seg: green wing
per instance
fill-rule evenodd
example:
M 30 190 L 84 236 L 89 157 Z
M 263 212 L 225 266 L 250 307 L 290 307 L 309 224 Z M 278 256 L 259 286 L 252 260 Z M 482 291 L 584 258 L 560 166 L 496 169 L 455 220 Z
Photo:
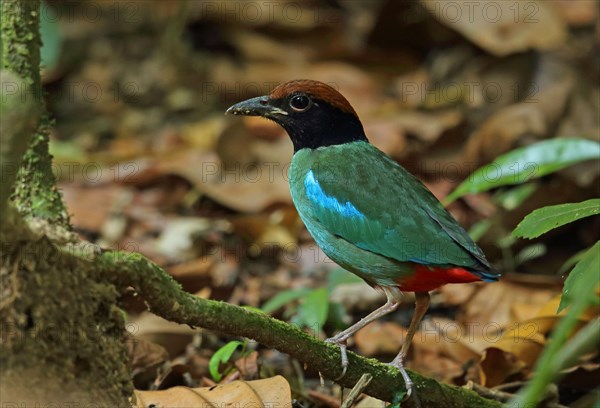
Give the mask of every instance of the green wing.
M 362 249 L 402 262 L 408 261 L 434 266 L 462 266 L 479 273 L 483 278 L 494 279 L 495 275 L 482 252 L 463 229 L 424 185 L 407 171 L 372 145 L 364 142 L 356 142 L 313 151 L 297 152 L 295 159 L 303 163 L 300 167 L 307 169 L 301 180 L 292 181 L 303 191 L 305 209 L 301 209 L 330 233 L 343 239 Z

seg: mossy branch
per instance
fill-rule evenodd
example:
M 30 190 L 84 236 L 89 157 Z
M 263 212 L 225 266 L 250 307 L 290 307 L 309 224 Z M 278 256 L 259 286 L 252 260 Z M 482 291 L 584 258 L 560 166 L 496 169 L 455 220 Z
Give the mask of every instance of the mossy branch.
M 139 254 L 129 254 L 111 251 L 103 253 L 96 264 L 121 287 L 131 286 L 144 298 L 149 309 L 156 314 L 171 321 L 216 331 L 233 336 L 241 336 L 253 339 L 266 346 L 286 353 L 320 372 L 327 378 L 334 379 L 340 375 L 340 353 L 337 347 L 322 341 L 289 324 L 260 313 L 222 302 L 202 299 L 184 291 L 171 277 L 158 266 Z M 397 402 L 405 393 L 404 382 L 398 370 L 372 359 L 368 359 L 349 352 L 349 367 L 345 376 L 337 382 L 344 387 L 353 387 L 364 373 L 372 374 L 373 379 L 365 390 L 367 394 L 389 402 Z M 448 407 L 499 408 L 502 404 L 481 397 L 473 391 L 445 384 L 409 371 L 422 404 L 427 407 L 439 406 Z M 410 399 L 403 406 L 414 406 Z

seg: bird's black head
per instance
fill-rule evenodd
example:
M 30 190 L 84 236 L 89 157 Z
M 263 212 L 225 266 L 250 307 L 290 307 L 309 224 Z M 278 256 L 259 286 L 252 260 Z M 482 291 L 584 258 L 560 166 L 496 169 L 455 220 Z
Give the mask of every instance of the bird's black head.
M 278 86 L 269 95 L 253 98 L 239 103 L 230 107 L 226 113 L 237 115 L 261 116 L 274 121 L 285 129 L 293 142 L 295 152 L 304 148 L 314 149 L 320 147 L 342 144 L 357 141 L 367 141 L 362 125 L 356 113 L 349 103 L 340 93 L 330 86 L 321 82 L 309 80 L 294 80 Z

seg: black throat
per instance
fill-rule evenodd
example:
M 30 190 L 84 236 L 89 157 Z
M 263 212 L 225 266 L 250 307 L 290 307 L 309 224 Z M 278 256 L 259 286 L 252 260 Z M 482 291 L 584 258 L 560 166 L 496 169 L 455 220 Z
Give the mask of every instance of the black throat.
M 281 118 L 277 121 L 288 133 L 293 143 L 294 149 L 294 153 L 302 149 L 307 148 L 311 149 L 360 141 L 368 142 L 362 125 L 360 121 L 354 114 L 342 111 L 322 101 L 316 101 L 316 106 L 306 113 L 292 113 L 287 116 Z

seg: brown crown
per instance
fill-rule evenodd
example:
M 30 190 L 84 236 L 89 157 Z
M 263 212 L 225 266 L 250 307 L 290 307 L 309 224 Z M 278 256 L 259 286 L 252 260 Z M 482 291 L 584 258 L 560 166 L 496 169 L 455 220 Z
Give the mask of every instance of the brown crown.
M 277 99 L 284 98 L 296 92 L 303 92 L 317 99 L 319 99 L 335 107 L 344 112 L 357 116 L 355 111 L 345 97 L 332 87 L 324 83 L 318 81 L 302 79 L 303 80 L 295 80 L 284 83 L 276 87 L 269 96 L 272 99 Z

